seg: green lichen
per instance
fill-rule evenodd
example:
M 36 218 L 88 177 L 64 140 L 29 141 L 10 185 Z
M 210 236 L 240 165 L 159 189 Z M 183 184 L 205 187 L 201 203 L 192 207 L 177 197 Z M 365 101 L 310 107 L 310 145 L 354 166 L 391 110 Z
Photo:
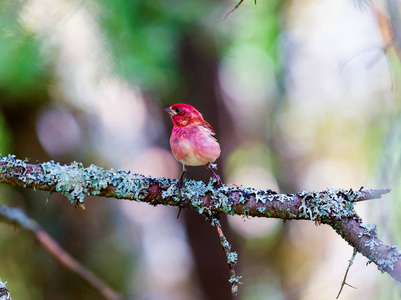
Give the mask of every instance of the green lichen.
M 232 286 L 231 291 L 233 295 L 237 294 L 238 290 L 238 285 L 241 284 L 240 279 L 243 277 L 241 276 L 231 276 L 229 280 L 228 280 L 231 284 Z
M 150 183 L 149 179 L 144 176 L 127 172 L 122 170 L 114 171 L 112 168 L 110 171 L 106 171 L 106 181 L 110 182 L 115 188 L 115 191 L 117 198 L 128 198 L 140 202 L 148 195 L 148 191 Z
M 261 206 L 263 207 L 258 207 L 257 210 L 261 213 L 263 214 L 266 210 L 266 207 L 265 207 Z
M 354 208 L 354 203 L 348 199 L 350 191 L 344 190 L 338 190 L 328 189 L 322 192 L 309 192 L 303 191 L 295 195 L 302 198 L 299 210 L 299 218 L 303 217 L 312 220 L 319 221 L 324 219 L 329 220 L 338 220 L 356 215 Z
M 0 163 L 1 161 L 2 165 L 0 168 L 0 174 L 4 173 L 5 175 L 11 169 L 17 169 L 18 167 L 19 173 L 18 171 L 17 179 L 23 181 L 24 183 L 24 187 L 25 187 L 29 184 L 34 183 L 36 178 L 35 175 L 29 174 L 27 171 L 27 165 L 25 165 L 29 162 L 25 159 L 26 160 L 20 160 L 15 158 L 15 155 L 9 155 L 5 157 L 0 157 Z
M 8 300 L 9 299 L 11 300 L 11 297 L 9 292 L 7 288 L 6 287 L 7 282 L 4 282 L 4 284 L 0 278 L 0 299 Z
M 231 277 L 229 280 L 229 281 L 231 284 L 235 283 L 239 284 L 237 283 L 241 283 L 240 280 L 242 277 L 243 276 L 234 276 L 236 277 Z
M 9 155 L 5 157 L 0 157 L 1 166 L 0 173 L 5 173 L 11 168 L 19 171 L 13 173 L 18 175 L 16 179 L 24 183 L 24 186 L 31 185 L 42 185 L 54 187 L 54 191 L 59 192 L 66 196 L 72 204 L 83 203 L 85 197 L 91 195 L 98 195 L 111 184 L 115 187 L 115 193 L 118 198 L 125 198 L 140 201 L 147 196 L 150 183 L 149 179 L 141 175 L 133 174 L 120 170 L 116 171 L 112 169 L 109 171 L 91 164 L 87 169 L 81 163 L 75 162 L 69 165 L 61 165 L 52 161 L 47 162 L 37 165 L 41 168 L 31 168 L 27 173 L 27 160 L 22 161 L 15 158 L 15 155 Z M 44 170 L 40 173 L 38 170 Z
M 6 286 L 7 282 L 3 282 L 0 277 L 0 288 L 6 288 Z
M 181 199 L 181 197 L 177 197 L 177 194 L 179 194 L 179 189 L 177 184 L 171 184 L 167 189 L 162 191 L 162 197 L 163 199 L 168 198 L 172 198 L 176 201 L 179 202 Z
M 225 237 L 223 237 L 225 236 L 221 237 L 220 241 L 222 246 L 223 246 L 224 249 L 227 249 L 232 246 L 230 244 Z
M 376 225 L 374 224 L 360 224 L 360 228 L 361 226 L 364 230 L 364 231 L 358 234 L 359 239 L 360 238 L 364 236 L 372 237 L 373 238 L 377 236 Z
M 236 265 L 236 264 L 238 260 L 238 256 L 237 252 L 233 251 L 234 252 L 228 252 L 227 255 L 227 263 L 229 264 Z
M 398 245 L 388 246 L 381 241 L 377 239 L 377 233 L 375 224 L 362 224 L 360 225 L 364 230 L 363 232 L 359 233 L 358 237 L 367 239 L 364 245 L 369 248 L 370 252 L 372 253 L 369 257 L 371 261 L 375 260 L 375 262 L 379 270 L 383 272 L 387 268 L 393 270 L 395 263 L 401 259 L 401 253 L 398 249 Z
M 1 157 L 0 160 L 1 161 L 5 163 L 7 163 L 0 169 L 0 173 L 4 173 L 9 169 L 14 166 L 13 162 L 16 161 L 18 161 L 23 162 L 21 161 L 16 159 L 16 156 L 14 155 L 9 154 L 9 155 L 5 157 Z
M 67 197 L 70 202 L 74 203 L 79 202 L 83 202 L 84 198 L 90 194 L 86 186 L 86 180 L 84 172 L 82 170 L 84 169 L 81 163 L 74 162 L 69 166 L 63 166 L 53 161 L 41 164 L 44 171 L 45 181 L 55 183 L 55 190 L 63 194 Z
M 268 199 L 268 197 L 263 194 L 259 193 L 258 192 L 255 196 L 255 199 L 256 203 L 261 202 L 264 204 L 265 204 Z
M 116 174 L 114 170 L 107 171 L 93 165 L 87 168 L 83 167 L 82 163 L 74 162 L 70 165 L 61 165 L 58 163 L 54 163 L 54 161 L 44 163 L 40 164 L 44 172 L 42 180 L 44 182 L 55 186 L 55 191 L 59 192 L 66 196 L 71 203 L 83 203 L 85 197 L 91 195 L 98 195 L 102 189 L 107 187 L 109 182 L 113 182 L 115 185 Z
M 209 184 L 206 185 L 204 182 L 200 181 L 188 180 L 184 186 L 184 192 L 186 191 L 191 195 L 195 196 L 196 197 L 201 197 L 205 195 L 212 189 L 212 186 Z
M 182 190 L 182 195 L 184 198 L 191 199 L 191 203 L 194 208 L 198 210 L 199 213 L 203 213 L 205 207 L 202 206 L 203 202 L 201 198 L 202 197 L 206 195 L 206 193 L 208 193 L 210 189 L 209 188 L 204 182 L 200 181 L 188 180 L 190 181 L 185 181 L 185 183 Z
M 282 203 L 284 203 L 288 201 L 292 201 L 293 199 L 293 195 L 281 194 L 274 196 L 274 200 L 278 201 Z
M 215 200 L 214 202 L 214 206 L 216 209 L 221 208 L 222 211 L 228 214 L 230 214 L 234 213 L 233 210 L 232 201 L 230 201 L 229 197 L 226 196 L 226 194 L 218 190 L 212 192 L 211 199 Z
M 234 200 L 231 198 L 227 196 L 235 192 L 241 191 L 243 190 L 236 188 L 238 187 L 233 187 L 229 185 L 222 186 L 217 188 L 216 190 L 213 185 L 212 186 L 210 180 L 208 185 L 210 189 L 211 197 L 213 204 L 214 208 L 218 209 L 220 208 L 222 212 L 233 215 L 234 214 L 233 205 Z M 242 202 L 242 203 L 246 202 L 245 198 Z M 241 199 L 239 199 L 239 202 L 241 202 Z
M 378 266 L 379 264 L 379 268 L 381 271 L 385 271 L 383 270 L 388 267 L 389 268 L 392 270 L 394 270 L 394 266 L 396 262 L 398 262 L 401 258 L 401 253 L 398 249 L 398 245 L 393 245 L 389 247 L 385 246 L 388 248 L 388 253 L 386 258 L 382 258 L 377 261 Z

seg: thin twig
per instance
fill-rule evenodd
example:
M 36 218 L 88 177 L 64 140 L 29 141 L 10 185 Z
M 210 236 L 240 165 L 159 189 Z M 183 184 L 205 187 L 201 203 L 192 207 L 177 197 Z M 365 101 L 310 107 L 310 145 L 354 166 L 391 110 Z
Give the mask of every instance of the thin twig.
M 122 298 L 93 273 L 88 270 L 70 255 L 35 221 L 31 219 L 19 208 L 10 208 L 4 205 L 0 206 L 0 219 L 16 225 L 33 233 L 36 238 L 47 252 L 51 255 L 67 269 L 80 278 L 88 285 L 98 293 L 105 299 L 110 300 L 120 300 Z
M 342 282 L 341 287 L 337 296 L 336 299 L 338 299 L 343 289 L 344 285 L 346 285 L 352 288 L 356 289 L 357 288 L 353 286 L 347 283 L 346 284 L 346 279 L 350 268 L 353 264 L 353 262 L 356 256 L 357 252 L 357 251 L 354 247 L 353 252 L 351 259 L 349 260 L 349 264 L 346 271 Z
M 236 276 L 235 267 L 238 257 L 237 253 L 235 251 L 231 251 L 231 245 L 228 241 L 223 232 L 219 218 L 217 214 L 213 214 L 209 211 L 208 219 L 215 228 L 217 232 L 222 246 L 227 258 L 227 262 L 230 272 L 230 277 L 229 281 L 231 284 L 231 291 L 233 295 L 237 295 L 238 289 L 238 285 L 242 283 L 239 281 L 243 276 Z
M 230 11 L 226 13 L 224 17 L 217 22 L 221 22 L 223 21 L 233 12 L 241 5 L 244 0 L 240 0 L 235 6 L 235 7 L 230 10 Z
M 209 211 L 207 217 L 214 228 L 216 228 L 217 233 L 219 236 L 220 242 L 226 255 L 228 268 L 230 269 L 230 279 L 228 280 L 231 284 L 231 292 L 235 297 L 238 292 L 238 285 L 243 283 L 239 281 L 243 276 L 237 276 L 235 272 L 235 266 L 238 260 L 238 256 L 237 252 L 231 250 L 231 245 L 228 241 L 223 232 L 220 222 L 218 214 L 214 214 Z

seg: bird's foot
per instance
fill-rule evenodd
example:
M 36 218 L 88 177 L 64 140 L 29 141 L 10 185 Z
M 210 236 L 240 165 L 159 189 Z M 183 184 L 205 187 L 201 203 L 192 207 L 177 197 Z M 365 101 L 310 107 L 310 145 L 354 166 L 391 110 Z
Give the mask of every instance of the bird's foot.
M 220 176 L 216 174 L 213 170 L 213 169 L 217 169 L 217 164 L 208 163 L 207 165 L 206 163 L 206 168 L 211 172 L 213 176 L 213 180 L 215 180 L 216 181 L 215 186 L 216 188 L 221 186 L 222 184 L 222 182 Z
M 217 164 L 213 163 L 209 163 L 209 168 L 217 170 Z
M 183 184 L 183 180 L 184 179 L 180 178 L 177 184 L 179 192 L 180 196 L 181 194 Z
M 183 165 L 183 173 L 181 175 L 177 185 L 178 185 L 179 193 L 181 196 L 181 188 L 182 190 L 184 176 L 187 170 L 187 166 L 185 165 Z
M 215 187 L 219 187 L 222 186 L 222 181 L 219 175 L 218 175 L 214 173 L 213 175 L 213 179 L 216 181 L 215 186 Z

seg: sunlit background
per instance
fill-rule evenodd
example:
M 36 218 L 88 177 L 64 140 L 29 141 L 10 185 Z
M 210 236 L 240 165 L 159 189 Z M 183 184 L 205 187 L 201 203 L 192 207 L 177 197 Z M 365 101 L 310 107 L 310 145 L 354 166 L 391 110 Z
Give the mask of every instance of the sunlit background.
M 57 0 L 0 0 L 0 154 L 11 153 L 22 159 L 28 157 L 32 162 L 54 160 L 64 164 L 75 161 L 159 177 L 179 178 L 182 169 L 170 152 L 168 141 L 172 125 L 162 109 L 178 102 L 188 103 L 198 108 L 215 129 L 222 147 L 222 156 L 217 162 L 224 182 L 287 193 L 330 188 L 392 188 L 392 193 L 382 199 L 357 204 L 357 210 L 366 223 L 377 223 L 380 237 L 388 244 L 401 243 L 400 216 L 400 165 L 401 161 L 400 68 L 394 49 L 383 50 L 390 39 L 386 8 L 381 2 L 358 0 L 281 1 L 271 0 L 245 0 L 237 10 L 221 21 L 237 2 L 200 0 L 111 1 Z M 94 197 L 86 200 L 87 211 L 83 214 L 61 196 L 1 185 L 0 203 L 21 207 L 44 227 L 67 251 L 121 294 L 135 299 L 168 300 L 232 299 L 225 256 L 213 228 L 194 212 L 184 211 L 177 221 L 177 209 Z M 223 217 L 223 226 L 239 257 L 238 273 L 243 276 L 238 299 L 336 299 L 353 249 L 328 226 L 316 226 L 313 222 Z M 37 244 L 31 234 L 0 223 L 0 278 L 7 283 L 13 299 L 99 299 L 98 295 L 65 269 Z M 346 281 L 358 289 L 345 287 L 339 299 L 401 299 L 400 285 L 387 274 L 382 274 L 364 257 L 358 255 Z M 190 168 L 188 178 L 208 180 L 209 174 L 206 168 Z

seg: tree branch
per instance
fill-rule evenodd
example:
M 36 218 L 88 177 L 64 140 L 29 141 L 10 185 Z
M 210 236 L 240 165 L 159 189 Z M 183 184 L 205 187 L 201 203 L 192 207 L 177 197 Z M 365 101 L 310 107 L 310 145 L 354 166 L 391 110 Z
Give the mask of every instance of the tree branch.
M 87 284 L 97 292 L 105 299 L 110 300 L 118 300 L 123 299 L 109 287 L 98 277 L 84 267 L 64 250 L 37 222 L 31 219 L 19 208 L 10 208 L 4 205 L 0 205 L 0 220 L 16 225 L 33 233 L 35 237 L 46 251 L 51 255 L 68 270 L 83 280 Z M 0 296 L 1 294 L 1 284 L 0 286 Z
M 208 217 L 210 222 L 212 226 L 214 226 L 216 230 L 220 240 L 222 246 L 227 258 L 227 262 L 230 272 L 230 277 L 229 281 L 232 287 L 231 291 L 233 295 L 237 295 L 238 289 L 238 285 L 241 284 L 240 280 L 243 276 L 237 276 L 235 270 L 235 264 L 236 266 L 238 256 L 236 252 L 231 250 L 231 245 L 228 241 L 223 232 L 219 219 L 219 215 L 214 214 L 210 212 L 210 214 Z
M 351 285 L 346 282 L 347 276 L 351 266 L 353 265 L 353 262 L 356 256 L 357 252 L 355 248 L 354 248 L 352 257 L 351 258 L 349 261 L 348 267 L 347 268 L 342 282 L 341 285 L 339 292 L 337 295 L 336 299 L 338 299 L 341 294 L 342 291 L 344 286 L 346 285 L 355 289 L 356 289 L 355 287 Z
M 0 300 L 12 300 L 11 296 L 8 290 L 5 285 L 5 282 L 4 284 L 0 278 Z
M 201 181 L 185 180 L 180 194 L 178 190 L 176 179 L 160 178 L 154 178 L 119 170 L 106 170 L 93 165 L 87 168 L 75 162 L 70 165 L 61 165 L 52 161 L 40 164 L 30 164 L 26 161 L 19 160 L 10 155 L 6 157 L 0 157 L 0 182 L 22 187 L 63 193 L 74 205 L 82 204 L 86 196 L 93 195 L 146 202 L 152 205 L 168 205 L 194 209 L 202 214 L 208 212 L 269 218 L 280 218 L 284 220 L 311 220 L 319 224 L 326 224 L 330 226 L 355 249 L 377 265 L 380 270 L 388 273 L 397 280 L 401 282 L 401 252 L 394 246 L 388 246 L 378 239 L 374 225 L 364 225 L 354 209 L 354 205 L 358 201 L 380 198 L 384 194 L 389 193 L 390 189 L 357 190 L 359 191 L 341 189 L 337 190 L 330 189 L 320 192 L 309 192 L 305 191 L 295 194 L 278 194 L 271 190 L 259 190 L 227 184 L 215 189 L 213 179 L 207 184 Z

